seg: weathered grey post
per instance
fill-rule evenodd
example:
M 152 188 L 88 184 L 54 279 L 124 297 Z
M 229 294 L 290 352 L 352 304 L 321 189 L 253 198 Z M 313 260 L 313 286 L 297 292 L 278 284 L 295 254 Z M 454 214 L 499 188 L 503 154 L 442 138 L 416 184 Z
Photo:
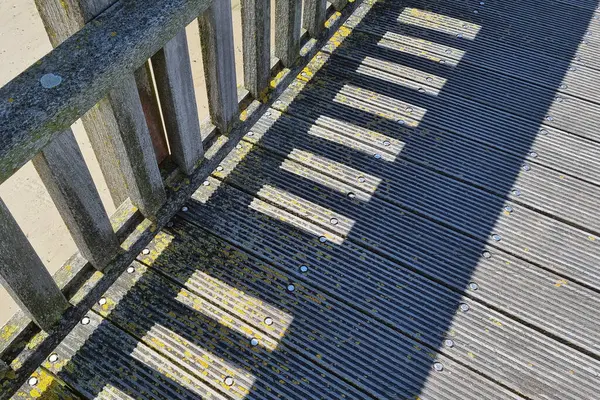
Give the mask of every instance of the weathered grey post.
M 31 160 L 45 185 L 82 255 L 97 269 L 103 269 L 118 253 L 120 246 L 98 194 L 72 131 L 68 130 L 58 136 Z
M 295 62 L 299 55 L 300 47 L 301 16 L 302 8 L 302 0 L 276 0 L 275 7 L 275 17 L 276 21 L 275 28 L 275 56 L 279 58 L 285 67 L 289 67 Z
M 208 95 L 209 111 L 212 121 L 222 133 L 227 133 L 238 111 L 238 103 L 235 64 L 231 5 L 229 1 L 214 1 L 209 8 L 198 18 L 202 49 L 204 71 Z
M 46 331 L 59 321 L 63 312 L 68 308 L 69 304 L 12 216 L 5 204 L 0 199 L 0 278 L 4 287 L 8 290 L 12 297 L 40 328 Z
M 347 5 L 348 1 L 349 0 L 330 0 L 331 3 L 337 11 L 340 11 Z
M 166 194 L 156 159 L 147 125 L 133 75 L 123 77 L 123 81 L 110 91 L 108 96 L 119 125 L 119 134 L 110 137 L 116 150 L 117 156 L 127 184 L 131 200 L 145 217 L 153 218 L 166 200 Z
M 251 93 L 254 98 L 259 99 L 269 85 L 270 71 L 270 0 L 241 0 L 242 25 L 244 84 L 246 89 Z
M 305 0 L 304 7 L 304 15 L 303 24 L 304 28 L 308 31 L 310 36 L 314 38 L 319 36 L 319 35 L 324 28 L 325 19 L 326 15 L 326 0 Z
M 82 121 L 91 143 L 115 205 L 120 205 L 129 195 L 119 164 L 116 151 L 111 143 L 111 136 L 117 135 L 118 127 L 112 108 L 106 99 L 101 101 L 81 117 Z M 51 42 L 54 48 L 115 2 L 115 0 L 34 0 Z M 156 104 L 152 104 L 152 96 L 142 96 L 148 102 L 145 106 L 148 112 L 155 113 L 148 118 L 155 121 L 159 112 Z M 164 135 L 161 124 L 151 123 L 149 127 L 162 130 L 152 135 L 158 138 Z M 148 82 L 142 86 L 142 90 L 152 89 L 152 83 Z M 138 79 L 148 79 L 149 75 L 144 75 L 144 69 L 138 75 Z M 139 68 L 145 69 L 145 65 Z
M 172 157 L 180 169 L 186 174 L 191 174 L 203 154 L 202 142 L 190 60 L 185 30 L 182 30 L 172 39 L 151 59 L 163 112 L 163 116 L 167 130 Z

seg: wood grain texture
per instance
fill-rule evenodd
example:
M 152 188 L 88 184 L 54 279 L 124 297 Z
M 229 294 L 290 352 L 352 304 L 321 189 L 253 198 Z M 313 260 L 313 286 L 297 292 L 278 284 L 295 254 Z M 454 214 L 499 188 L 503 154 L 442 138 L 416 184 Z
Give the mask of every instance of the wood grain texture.
M 348 3 L 348 0 L 330 0 L 330 2 L 337 11 L 341 11 Z
M 67 301 L 22 231 L 4 203 L 0 200 L 0 245 L 0 281 L 21 309 L 28 314 L 35 323 L 42 329 L 47 331 L 60 320 L 62 314 L 69 306 Z
M 117 254 L 120 248 L 119 243 L 113 230 L 100 198 L 76 141 L 72 131 L 68 130 L 56 138 L 33 159 L 33 164 L 45 185 L 72 236 L 79 250 L 90 263 L 100 270 Z
M 202 53 L 205 77 L 209 103 L 209 111 L 212 121 L 222 133 L 227 133 L 235 116 L 238 112 L 238 104 L 234 49 L 231 4 L 226 1 L 216 1 L 198 18 L 200 35 L 202 46 Z
M 310 37 L 314 38 L 318 37 L 323 30 L 326 17 L 326 0 L 304 0 L 304 9 L 303 26 L 309 33 Z
M 152 57 L 152 64 L 155 76 L 165 123 L 167 129 L 172 158 L 181 170 L 189 176 L 203 155 L 203 149 L 196 101 L 186 34 L 185 30 L 182 30 L 164 46 L 157 54 Z
M 244 84 L 246 89 L 251 93 L 254 98 L 260 99 L 264 91 L 268 88 L 270 75 L 270 30 L 271 22 L 270 18 L 271 10 L 271 0 L 241 0 L 242 25 Z
M 131 200 L 139 209 L 142 214 L 148 218 L 154 218 L 157 211 L 166 199 L 164 187 L 156 159 L 145 118 L 141 110 L 142 106 L 138 94 L 133 75 L 129 75 L 124 77 L 124 81 L 109 93 L 109 100 L 112 106 L 119 125 L 119 134 L 112 137 L 117 154 L 121 169 L 124 174 Z
M 120 83 L 124 76 L 131 74 L 197 16 L 204 13 L 211 0 L 165 0 L 149 2 L 134 2 L 119 0 L 31 67 L 0 89 L 0 118 L 3 122 L 0 128 L 0 183 L 4 180 L 41 150 L 54 136 L 65 130 L 106 95 L 111 88 Z M 41 78 L 48 73 L 61 78 L 59 84 L 53 87 L 41 86 Z
M 285 67 L 290 66 L 299 58 L 302 4 L 302 0 L 276 0 L 275 5 L 275 56 L 279 58 Z

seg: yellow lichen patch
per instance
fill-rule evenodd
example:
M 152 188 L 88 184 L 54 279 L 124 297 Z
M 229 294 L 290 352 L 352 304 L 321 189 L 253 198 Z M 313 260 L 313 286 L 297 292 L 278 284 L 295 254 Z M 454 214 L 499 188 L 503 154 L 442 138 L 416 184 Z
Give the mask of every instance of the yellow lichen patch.
M 502 327 L 503 326 L 501 322 L 495 318 L 494 317 L 490 317 L 490 321 L 495 325 L 499 327 Z
M 561 280 L 556 281 L 554 285 L 556 287 L 560 287 L 564 285 L 567 285 L 568 283 L 568 281 L 564 279 L 559 279 Z
M 468 353 L 467 351 L 467 355 L 471 358 L 476 358 L 476 355 L 473 353 L 469 351 Z
M 117 32 L 113 31 L 109 34 L 113 37 L 117 36 Z
M 593 241 L 597 240 L 595 239 L 597 238 L 593 235 L 589 235 L 588 238 L 588 240 Z
M 10 103 L 14 102 L 14 98 L 10 97 L 9 99 L 8 97 L 8 102 Z
M 13 324 L 5 324 L 7 325 L 3 326 L 1 331 L 0 332 L 0 338 L 5 341 L 9 340 L 18 330 L 19 328 L 17 325 Z

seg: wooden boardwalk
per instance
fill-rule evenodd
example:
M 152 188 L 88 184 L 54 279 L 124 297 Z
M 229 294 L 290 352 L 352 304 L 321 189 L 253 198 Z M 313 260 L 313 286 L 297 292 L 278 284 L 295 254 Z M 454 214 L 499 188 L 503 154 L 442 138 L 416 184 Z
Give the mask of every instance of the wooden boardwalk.
M 407 0 L 365 1 L 249 131 L 176 216 L 44 362 L 14 398 L 32 398 L 275 399 L 598 399 L 600 394 L 600 129 L 600 25 L 593 0 Z

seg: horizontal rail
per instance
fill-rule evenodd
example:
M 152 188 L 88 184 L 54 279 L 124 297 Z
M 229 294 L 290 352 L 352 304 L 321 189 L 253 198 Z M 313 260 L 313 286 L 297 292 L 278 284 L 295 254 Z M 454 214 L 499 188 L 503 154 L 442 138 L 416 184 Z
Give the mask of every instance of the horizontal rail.
M 24 72 L 0 89 L 0 184 L 23 165 L 34 157 L 54 136 L 67 129 L 79 118 L 97 103 L 126 76 L 130 75 L 160 49 L 181 30 L 209 7 L 211 0 L 186 0 L 132 1 L 120 0 Z

